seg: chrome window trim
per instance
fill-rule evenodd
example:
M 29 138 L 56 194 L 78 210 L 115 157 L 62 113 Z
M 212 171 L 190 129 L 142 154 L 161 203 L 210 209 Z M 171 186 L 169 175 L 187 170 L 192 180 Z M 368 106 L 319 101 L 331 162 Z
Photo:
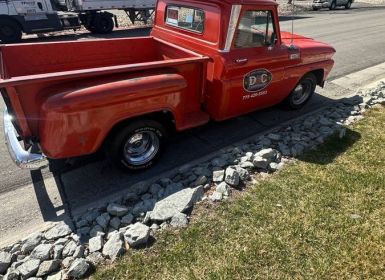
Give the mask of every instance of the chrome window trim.
M 229 52 L 231 48 L 235 33 L 239 19 L 242 8 L 242 5 L 233 5 L 232 8 L 229 23 L 227 35 L 224 49 L 219 52 Z

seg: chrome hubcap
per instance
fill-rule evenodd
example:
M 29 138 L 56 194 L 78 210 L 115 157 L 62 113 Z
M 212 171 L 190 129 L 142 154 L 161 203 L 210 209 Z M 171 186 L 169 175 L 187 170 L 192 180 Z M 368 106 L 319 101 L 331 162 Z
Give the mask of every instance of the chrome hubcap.
M 159 150 L 160 145 L 160 141 L 158 137 L 155 132 L 143 132 L 137 133 L 131 136 L 127 141 L 124 147 L 124 156 L 126 160 L 129 164 L 135 165 L 137 166 L 145 164 L 151 161 L 155 157 Z
M 294 89 L 293 100 L 292 100 L 295 105 L 299 105 L 303 103 L 309 98 L 311 91 L 311 85 L 305 82 L 300 84 Z

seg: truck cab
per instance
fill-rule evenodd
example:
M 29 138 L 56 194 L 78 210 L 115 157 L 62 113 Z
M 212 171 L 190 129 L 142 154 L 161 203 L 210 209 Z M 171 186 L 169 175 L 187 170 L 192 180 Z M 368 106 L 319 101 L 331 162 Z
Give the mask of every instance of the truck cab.
M 125 170 L 139 170 L 151 167 L 160 156 L 166 144 L 167 136 L 172 131 L 180 131 L 206 124 L 209 120 L 220 121 L 281 103 L 290 109 L 300 109 L 309 101 L 318 85 L 323 86 L 333 66 L 334 48 L 324 43 L 298 35 L 280 31 L 276 1 L 270 0 L 158 0 L 154 27 L 149 37 L 40 44 L 1 45 L 1 73 L 0 88 L 7 107 L 4 116 L 4 124 L 6 139 L 11 156 L 20 167 L 34 169 L 46 166 L 49 158 L 58 159 L 82 156 L 104 149 L 108 157 L 119 167 Z M 29 152 L 31 147 L 37 147 L 38 153 Z M 18 138 L 23 140 L 25 148 L 19 143 Z

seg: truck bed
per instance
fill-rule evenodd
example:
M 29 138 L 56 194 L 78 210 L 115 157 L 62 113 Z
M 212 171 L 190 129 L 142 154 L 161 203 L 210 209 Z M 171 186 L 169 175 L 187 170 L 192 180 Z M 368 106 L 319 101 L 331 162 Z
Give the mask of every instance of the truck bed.
M 71 92 L 91 91 L 107 84 L 114 90 L 120 86 L 120 81 L 129 81 L 130 87 L 122 102 L 130 102 L 131 106 L 136 103 L 128 98 L 140 98 L 141 94 L 135 86 L 135 83 L 142 83 L 153 84 L 151 92 L 155 93 L 159 92 L 159 97 L 154 96 L 153 102 L 172 101 L 175 106 L 176 121 L 179 129 L 185 129 L 191 126 L 188 119 L 193 119 L 200 110 L 204 91 L 206 64 L 208 58 L 152 37 L 140 37 L 136 38 L 105 40 L 91 40 L 76 42 L 67 42 L 9 45 L 0 45 L 1 59 L 1 72 L 0 87 L 9 112 L 16 117 L 15 126 L 21 136 L 25 138 L 40 138 L 39 128 L 46 121 L 42 115 L 44 109 L 53 99 L 58 100 L 58 96 L 68 101 L 74 96 Z M 155 87 L 162 87 L 162 79 L 166 82 L 173 77 L 185 86 L 185 90 L 178 93 L 178 99 L 172 100 L 165 95 L 161 96 L 161 91 L 157 91 Z M 109 102 L 118 97 L 111 93 L 104 93 L 102 98 L 96 93 L 93 102 L 93 106 L 104 106 L 107 110 Z M 135 108 L 125 109 L 123 105 L 115 110 L 127 110 L 119 113 L 128 117 L 138 113 Z M 66 109 L 73 110 L 76 106 L 81 107 L 76 98 Z M 207 121 L 207 115 L 200 116 L 201 121 Z
M 178 59 L 197 58 L 197 54 L 152 37 L 141 37 L 137 38 L 106 40 L 89 40 L 81 42 L 67 42 L 9 45 L 3 45 L 0 47 L 1 53 L 1 77 L 0 86 L 8 79 L 8 83 L 15 79 L 25 76 L 47 74 L 95 68 L 106 68 L 116 66 L 139 66 L 145 64 L 148 66 L 164 65 L 164 62 Z

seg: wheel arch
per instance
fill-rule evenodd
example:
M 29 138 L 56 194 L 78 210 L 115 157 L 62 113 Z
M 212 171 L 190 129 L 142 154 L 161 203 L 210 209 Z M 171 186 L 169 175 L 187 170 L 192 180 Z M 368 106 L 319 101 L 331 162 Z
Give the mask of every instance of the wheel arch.
M 317 70 L 313 70 L 307 73 L 306 72 L 306 76 L 308 74 L 312 74 L 316 77 L 317 81 L 317 85 L 321 86 L 322 87 L 323 87 L 325 82 L 324 81 L 324 77 L 325 73 L 324 69 L 315 69 Z
M 168 133 L 174 133 L 176 130 L 175 117 L 172 111 L 168 110 L 161 110 L 163 111 L 158 111 L 145 114 L 121 120 L 115 124 L 113 126 L 109 131 L 103 141 L 99 149 L 104 148 L 113 138 L 122 129 L 129 124 L 133 122 L 144 120 L 151 120 L 156 121 L 163 125 L 165 129 Z

